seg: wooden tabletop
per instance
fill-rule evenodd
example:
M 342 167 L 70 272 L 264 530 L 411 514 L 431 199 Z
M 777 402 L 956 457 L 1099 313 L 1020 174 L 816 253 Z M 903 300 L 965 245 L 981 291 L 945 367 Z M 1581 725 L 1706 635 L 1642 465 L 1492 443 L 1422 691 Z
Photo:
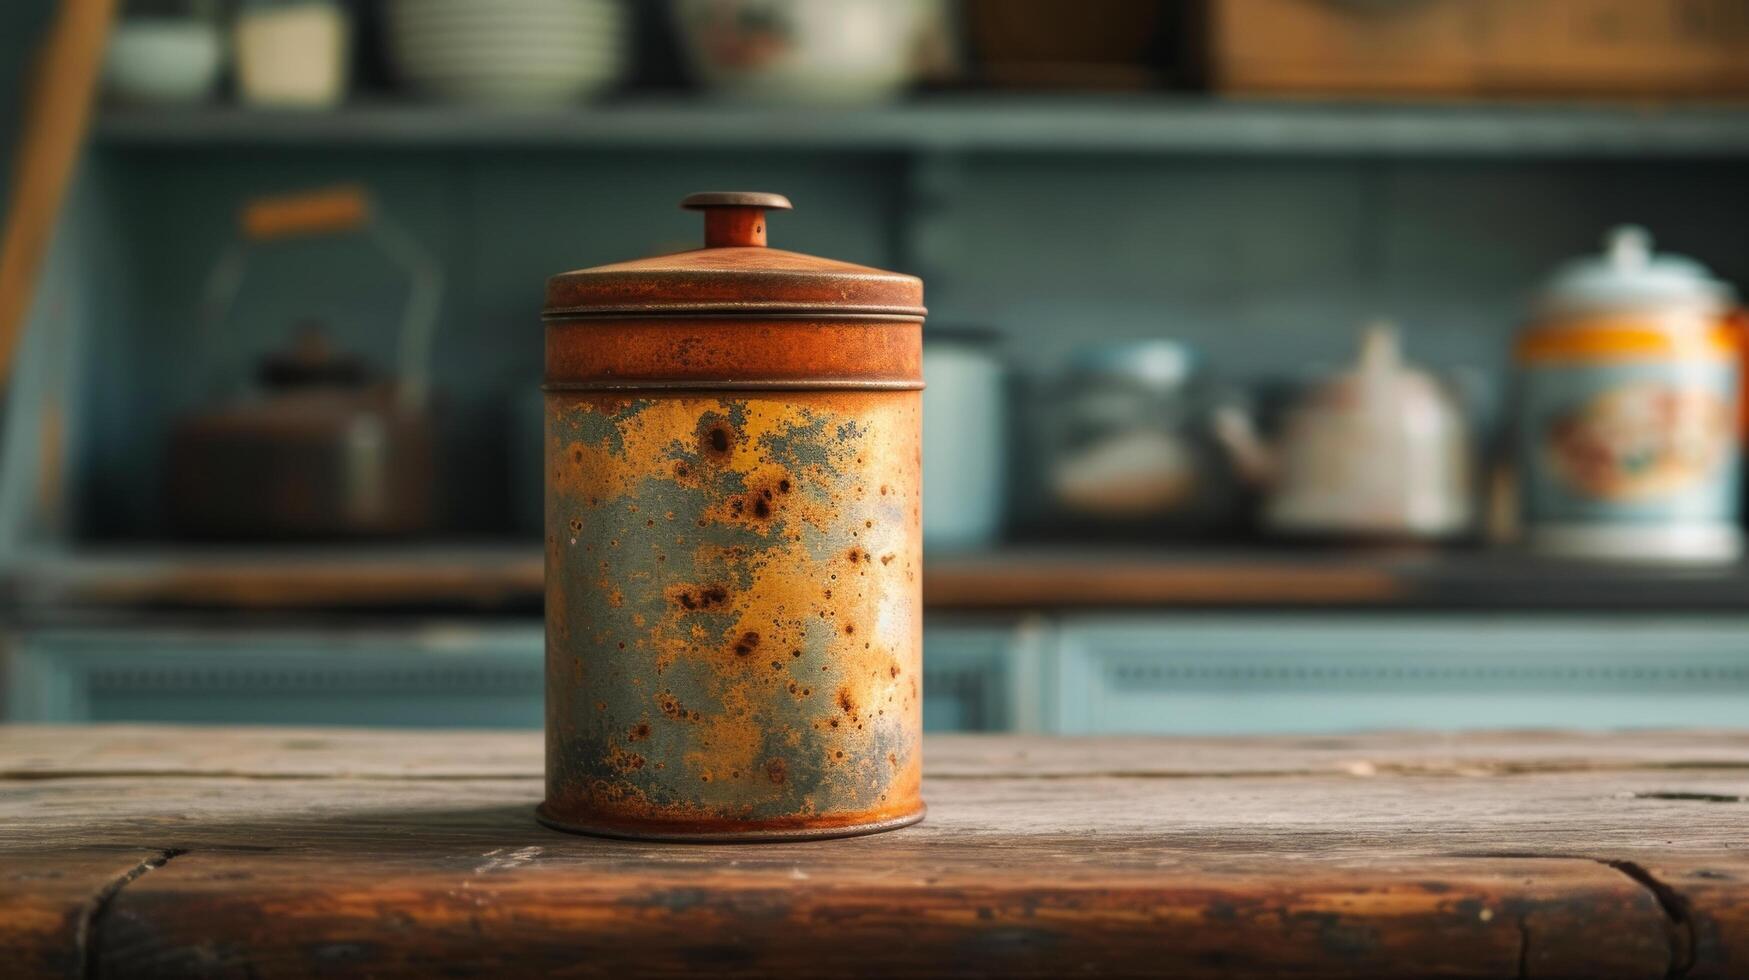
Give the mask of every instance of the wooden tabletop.
M 1618 735 L 1496 734 L 1234 739 L 1063 739 L 956 735 L 927 742 L 929 819 L 916 828 L 848 841 L 760 845 L 651 845 L 568 836 L 536 825 L 542 746 L 536 733 L 379 733 L 336 730 L 0 727 L 0 960 L 9 976 L 513 975 L 745 977 L 779 974 L 874 976 L 1749 976 L 1749 731 Z

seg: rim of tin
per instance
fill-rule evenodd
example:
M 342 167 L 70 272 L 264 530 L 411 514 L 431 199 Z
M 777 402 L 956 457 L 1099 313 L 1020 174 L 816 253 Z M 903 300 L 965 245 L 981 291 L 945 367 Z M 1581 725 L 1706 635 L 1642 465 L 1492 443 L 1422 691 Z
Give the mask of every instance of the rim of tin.
M 896 817 L 864 823 L 829 827 L 799 827 L 726 832 L 721 831 L 691 832 L 660 827 L 644 830 L 622 824 L 594 824 L 560 819 L 548 814 L 545 801 L 535 807 L 535 819 L 542 825 L 558 831 L 619 840 L 709 844 L 714 843 L 774 843 L 836 839 L 863 836 L 904 828 L 921 822 L 927 814 L 927 806 L 920 801 L 915 811 Z
M 646 391 L 676 392 L 817 390 L 838 391 L 866 390 L 889 391 L 922 391 L 925 387 L 925 382 L 909 380 L 792 379 L 764 381 L 742 380 L 710 381 L 688 380 L 546 382 L 540 387 L 543 392 L 623 392 Z
M 927 319 L 927 307 L 895 306 L 884 307 L 832 306 L 801 302 L 792 303 L 763 301 L 737 304 L 712 302 L 675 303 L 661 306 L 585 306 L 546 308 L 541 314 L 542 321 L 556 323 L 608 319 L 672 319 L 679 315 L 690 319 L 791 319 L 814 320 L 823 318 L 862 322 L 920 323 Z
M 588 320 L 634 316 L 791 314 L 839 317 L 847 319 L 899 319 L 915 321 L 927 318 L 927 308 L 920 304 L 881 301 L 914 293 L 920 298 L 921 284 L 915 277 L 832 276 L 797 273 L 712 270 L 707 273 L 603 273 L 592 270 L 580 270 L 551 277 L 544 320 Z M 773 298 L 770 293 L 802 293 L 809 298 L 789 300 Z M 738 298 L 748 293 L 767 293 L 751 299 Z M 862 301 L 843 297 L 860 295 L 867 297 Z M 645 297 L 662 295 L 678 298 L 651 299 Z M 602 298 L 590 302 L 591 294 Z
M 686 197 L 681 206 L 704 214 L 704 247 L 559 273 L 547 279 L 544 316 L 585 319 L 641 314 L 757 313 L 770 312 L 895 316 L 923 319 L 923 281 L 916 276 L 803 253 L 768 247 L 766 210 L 790 210 L 790 201 L 781 195 L 759 192 L 707 192 Z

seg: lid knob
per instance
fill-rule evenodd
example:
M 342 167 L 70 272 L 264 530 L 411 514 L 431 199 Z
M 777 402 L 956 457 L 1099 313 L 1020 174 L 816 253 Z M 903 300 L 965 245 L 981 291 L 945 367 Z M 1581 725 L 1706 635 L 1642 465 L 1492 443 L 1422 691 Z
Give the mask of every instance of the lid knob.
M 681 202 L 682 209 L 699 210 L 705 212 L 705 243 L 707 248 L 730 247 L 764 247 L 767 243 L 765 215 L 765 210 L 789 210 L 793 208 L 788 198 L 777 194 L 758 192 L 703 192 L 690 195 Z
M 1645 228 L 1635 225 L 1623 225 L 1612 229 L 1606 238 L 1606 250 L 1610 262 L 1619 272 L 1637 272 L 1649 266 L 1653 256 L 1651 235 Z

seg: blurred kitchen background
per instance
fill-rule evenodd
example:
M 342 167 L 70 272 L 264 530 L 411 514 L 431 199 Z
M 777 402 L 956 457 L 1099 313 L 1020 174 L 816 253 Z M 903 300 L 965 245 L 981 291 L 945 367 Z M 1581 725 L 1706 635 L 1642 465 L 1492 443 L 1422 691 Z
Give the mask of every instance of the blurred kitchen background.
M 1749 722 L 1749 572 L 1741 565 L 1736 283 L 1749 284 L 1749 1 L 1682 0 L 130 0 L 96 42 L 84 27 L 61 40 L 100 45 L 98 99 L 30 289 L 0 417 L 0 578 L 6 719 L 537 726 L 541 718 L 539 381 L 542 283 L 553 272 L 696 246 L 696 223 L 675 202 L 706 188 L 781 192 L 797 205 L 771 222 L 775 246 L 922 275 L 926 282 L 926 723 L 934 730 L 1209 733 L 1432 727 L 1725 725 Z M 0 138 L 15 183 L 47 156 L 23 106 L 81 78 L 30 68 L 59 11 L 105 3 L 14 0 L 0 7 Z M 21 191 L 5 219 L 45 198 Z

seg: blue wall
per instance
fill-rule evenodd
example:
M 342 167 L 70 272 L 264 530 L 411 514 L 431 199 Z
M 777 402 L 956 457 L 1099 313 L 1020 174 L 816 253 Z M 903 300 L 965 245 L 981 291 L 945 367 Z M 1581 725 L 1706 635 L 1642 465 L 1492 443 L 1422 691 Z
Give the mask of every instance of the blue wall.
M 1749 283 L 1749 253 L 1738 246 L 1749 208 L 1739 161 L 1470 161 L 1037 155 L 972 156 L 920 239 L 903 228 L 908 161 L 892 154 L 436 149 L 175 149 L 99 146 L 93 160 L 117 263 L 101 277 L 107 314 L 91 348 L 91 418 L 86 527 L 91 535 L 132 537 L 159 533 L 162 442 L 175 415 L 237 387 L 252 361 L 306 316 L 328 321 L 335 335 L 386 366 L 402 293 L 391 269 L 359 243 L 308 242 L 261 254 L 216 344 L 202 343 L 193 317 L 203 278 L 230 234 L 236 205 L 251 195 L 357 179 L 374 188 L 388 209 L 443 258 L 449 281 L 433 366 L 449 438 L 451 527 L 467 534 L 509 531 L 518 508 L 510 461 L 539 372 L 541 286 L 549 273 L 698 244 L 697 219 L 673 206 L 685 192 L 706 187 L 762 187 L 790 194 L 798 209 L 772 221 L 774 245 L 926 274 L 933 323 L 986 323 L 1003 331 L 1020 366 L 1045 371 L 1080 343 L 1162 334 L 1191 340 L 1216 369 L 1241 380 L 1302 379 L 1348 359 L 1357 323 L 1384 314 L 1402 322 L 1412 358 L 1478 380 L 1484 419 L 1499 405 L 1508 341 L 1537 282 L 1559 261 L 1595 248 L 1606 227 L 1630 219 L 1652 228 L 1662 247 L 1694 255 L 1727 277 Z

